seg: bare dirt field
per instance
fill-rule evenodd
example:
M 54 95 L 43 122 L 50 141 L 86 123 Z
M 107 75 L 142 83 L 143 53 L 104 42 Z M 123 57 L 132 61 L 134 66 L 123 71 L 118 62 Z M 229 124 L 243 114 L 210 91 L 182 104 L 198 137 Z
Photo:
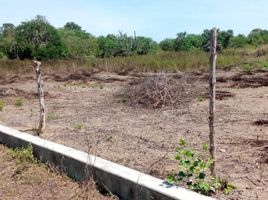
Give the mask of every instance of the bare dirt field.
M 46 166 L 37 162 L 35 162 L 27 157 L 15 157 L 19 155 L 17 155 L 5 146 L 0 145 L 0 200 L 27 200 L 31 199 L 42 200 L 60 200 L 64 199 L 75 200 L 82 200 L 86 199 L 91 200 L 98 200 L 113 199 L 110 197 L 106 197 L 101 195 L 96 189 L 93 182 L 87 184 L 81 185 L 72 181 L 65 176 L 60 174 L 54 169 Z
M 45 101 L 47 108 L 47 127 L 45 132 L 41 137 L 97 155 L 101 157 L 152 175 L 164 179 L 169 172 L 176 170 L 175 151 L 179 138 L 185 138 L 193 149 L 198 149 L 204 143 L 208 143 L 208 101 L 206 97 L 206 93 L 208 74 L 204 72 L 191 72 L 179 74 L 167 74 L 178 79 L 184 77 L 189 83 L 204 88 L 193 98 L 188 100 L 188 104 L 182 105 L 175 109 L 150 109 L 139 106 L 132 107 L 122 99 L 119 94 L 133 81 L 145 76 L 152 76 L 152 74 L 130 74 L 125 76 L 102 72 L 90 74 L 85 72 L 78 72 L 74 74 L 52 75 L 45 75 Z M 263 200 L 268 197 L 268 147 L 262 147 L 268 144 L 268 102 L 268 71 L 242 72 L 237 69 L 228 71 L 218 71 L 216 114 L 216 158 L 218 175 L 231 181 L 238 188 L 234 194 L 227 196 L 219 193 L 216 197 L 220 199 Z M 5 106 L 0 116 L 0 123 L 21 130 L 36 127 L 38 122 L 38 101 L 36 95 L 36 83 L 33 75 L 3 77 L 0 80 L 0 99 L 5 102 Z M 18 97 L 23 97 L 23 106 L 15 106 Z

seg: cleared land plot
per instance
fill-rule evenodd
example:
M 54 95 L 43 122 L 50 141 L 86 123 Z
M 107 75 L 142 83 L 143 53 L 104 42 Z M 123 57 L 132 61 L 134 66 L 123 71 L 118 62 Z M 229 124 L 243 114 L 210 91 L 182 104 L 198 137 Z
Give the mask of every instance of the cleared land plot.
M 133 79 L 138 79 L 142 76 L 151 76 L 151 74 L 137 74 L 122 76 L 106 73 L 89 74 L 80 72 L 75 74 L 53 75 L 45 75 L 45 97 L 47 108 L 47 130 L 41 137 L 81 150 L 144 172 L 163 179 L 170 171 L 176 170 L 175 151 L 179 138 L 184 138 L 189 142 L 191 147 L 196 150 L 208 141 L 208 101 L 203 90 L 186 104 L 174 109 L 148 109 L 141 106 L 132 107 L 117 96 Z M 262 71 L 251 73 L 243 73 L 234 69 L 233 71 L 218 71 L 219 80 L 216 88 L 220 90 L 216 104 L 216 136 L 217 150 L 216 154 L 218 174 L 234 183 L 238 188 L 234 195 L 226 196 L 220 194 L 216 197 L 220 199 L 265 199 L 268 195 L 268 161 L 267 155 L 268 148 L 259 148 L 268 144 L 268 126 L 254 122 L 268 119 L 268 88 L 265 81 L 268 71 Z M 33 75 L 9 77 L 1 79 L 0 98 L 5 102 L 5 106 L 0 116 L 0 123 L 22 130 L 36 127 L 38 122 L 38 102 L 36 96 L 36 84 Z M 177 78 L 183 76 L 190 82 L 206 89 L 208 74 L 203 72 L 176 74 Z M 23 97 L 24 101 L 22 106 L 15 106 L 15 102 L 18 97 Z
M 87 184 L 81 185 L 71 180 L 65 176 L 57 172 L 57 170 L 53 170 L 53 168 L 49 167 L 34 160 L 29 153 L 19 153 L 12 150 L 0 144 L 0 199 L 5 200 L 17 200 L 36 199 L 45 200 L 49 199 L 58 200 L 81 200 L 88 199 L 99 200 L 112 199 L 112 198 L 103 196 L 97 191 L 93 183 L 93 182 Z

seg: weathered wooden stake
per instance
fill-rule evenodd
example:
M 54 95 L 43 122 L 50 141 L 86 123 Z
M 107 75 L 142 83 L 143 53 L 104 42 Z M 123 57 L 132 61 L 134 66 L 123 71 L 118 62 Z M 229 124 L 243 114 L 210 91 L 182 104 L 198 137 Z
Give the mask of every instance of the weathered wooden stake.
M 209 86 L 209 143 L 210 145 L 209 150 L 211 158 L 212 160 L 213 158 L 214 162 L 211 166 L 211 174 L 215 176 L 216 175 L 215 168 L 216 163 L 215 162 L 215 146 L 214 137 L 215 133 L 214 126 L 214 119 L 215 105 L 216 85 L 216 73 L 215 75 L 216 69 L 217 49 L 217 30 L 218 29 L 214 28 L 211 30 L 210 49 L 210 67 Z
M 41 72 L 40 65 L 41 67 L 41 62 L 34 60 L 33 62 L 33 66 L 35 70 L 36 74 L 37 83 L 37 87 L 39 96 L 39 102 L 40 114 L 39 125 L 37 131 L 37 135 L 39 135 L 44 132 L 45 126 L 45 108 L 44 99 L 43 82 L 41 78 Z

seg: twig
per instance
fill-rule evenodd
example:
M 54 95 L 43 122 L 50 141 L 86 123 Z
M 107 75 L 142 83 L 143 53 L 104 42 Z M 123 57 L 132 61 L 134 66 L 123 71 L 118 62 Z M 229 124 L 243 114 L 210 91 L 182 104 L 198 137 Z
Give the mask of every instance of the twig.
M 155 165 L 160 162 L 167 156 L 168 152 L 166 152 L 163 156 L 154 162 L 148 167 L 146 171 L 149 172 L 147 171 L 151 170 L 151 168 Z

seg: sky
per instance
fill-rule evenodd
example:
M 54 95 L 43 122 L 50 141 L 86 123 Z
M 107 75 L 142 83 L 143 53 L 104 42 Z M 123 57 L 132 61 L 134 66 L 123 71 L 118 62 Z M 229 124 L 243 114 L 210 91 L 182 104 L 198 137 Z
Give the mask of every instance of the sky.
M 268 29 L 268 0 L 41 0 L 0 0 L 0 25 L 9 22 L 17 25 L 24 21 L 30 20 L 39 14 L 45 16 L 48 21 L 55 27 L 63 27 L 66 22 L 72 21 L 80 25 L 85 30 L 97 36 L 111 33 L 116 34 L 121 31 L 132 36 L 135 30 L 137 35 L 150 37 L 157 41 L 160 41 L 166 38 L 174 38 L 178 32 L 194 33 L 199 34 L 205 29 L 216 27 L 224 30 L 233 29 L 235 34 L 248 34 L 252 29 L 257 28 Z

